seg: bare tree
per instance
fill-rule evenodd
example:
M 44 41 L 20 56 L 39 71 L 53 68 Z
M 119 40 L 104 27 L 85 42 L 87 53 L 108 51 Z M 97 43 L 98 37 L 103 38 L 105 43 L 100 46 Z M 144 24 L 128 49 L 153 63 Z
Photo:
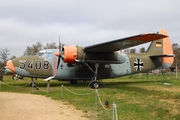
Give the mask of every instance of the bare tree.
M 179 68 L 180 64 L 180 47 L 177 43 L 173 43 L 172 46 L 174 56 L 175 54 L 174 65 L 178 65 Z
M 1 51 L 0 52 L 0 59 L 3 65 L 4 67 L 6 63 L 9 55 L 10 55 L 9 50 L 6 48 Z
M 57 43 L 52 42 L 54 43 L 46 43 L 46 46 L 42 47 L 45 49 L 57 49 L 59 47 L 55 44 Z
M 131 50 L 130 48 L 130 53 L 136 53 L 136 48 L 132 48 Z
M 124 49 L 124 53 L 126 54 L 130 53 L 130 49 Z
M 141 53 L 145 53 L 145 48 L 143 47 L 141 48 L 140 48 L 139 52 Z
M 33 46 L 27 46 L 26 50 L 24 51 L 24 55 L 35 55 L 38 51 L 42 50 L 43 46 L 41 42 L 36 42 L 38 43 L 31 45 Z
M 131 48 L 133 49 L 124 49 L 124 53 L 127 54 L 132 53 L 136 53 L 136 48 Z

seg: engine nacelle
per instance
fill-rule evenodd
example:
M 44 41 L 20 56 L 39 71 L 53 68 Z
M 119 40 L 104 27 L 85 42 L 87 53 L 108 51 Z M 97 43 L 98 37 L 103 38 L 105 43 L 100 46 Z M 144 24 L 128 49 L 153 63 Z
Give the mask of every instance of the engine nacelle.
M 78 50 L 77 52 L 77 46 L 73 45 L 74 46 L 64 46 L 63 48 L 63 52 L 64 56 L 63 61 L 67 63 L 74 63 L 77 58 L 77 54 Z
M 64 46 L 62 52 L 63 57 L 62 57 L 64 62 L 67 63 L 74 63 L 78 61 L 84 61 L 92 63 L 109 63 L 107 64 L 111 63 L 116 64 L 124 63 L 126 60 L 126 59 L 123 55 L 119 54 L 119 56 L 117 52 L 109 53 L 103 53 L 99 52 L 101 53 L 95 52 L 85 52 L 83 47 L 72 45 L 74 46 Z

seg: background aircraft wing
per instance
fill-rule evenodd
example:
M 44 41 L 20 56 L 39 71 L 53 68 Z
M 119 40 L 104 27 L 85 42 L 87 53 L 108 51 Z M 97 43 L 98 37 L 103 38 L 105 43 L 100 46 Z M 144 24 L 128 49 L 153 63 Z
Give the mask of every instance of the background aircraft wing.
M 133 36 L 120 39 L 114 40 L 107 42 L 96 44 L 90 46 L 86 46 L 84 49 L 84 51 L 89 52 L 105 52 L 103 53 L 109 52 L 113 52 L 135 46 L 149 42 L 160 39 L 167 37 L 167 36 L 161 34 L 155 33 L 150 33 L 148 34 L 142 34 Z

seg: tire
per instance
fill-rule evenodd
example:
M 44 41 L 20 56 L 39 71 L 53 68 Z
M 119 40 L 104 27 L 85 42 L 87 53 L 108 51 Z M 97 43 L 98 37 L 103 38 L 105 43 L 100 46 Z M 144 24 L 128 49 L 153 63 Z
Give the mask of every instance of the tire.
M 77 84 L 77 80 L 70 80 L 70 83 L 73 84 Z
M 99 89 L 98 88 L 100 87 L 100 83 L 95 81 L 91 83 L 91 88 Z
M 13 74 L 12 77 L 13 80 L 18 80 L 18 78 L 16 74 Z
M 35 82 L 31 82 L 29 85 L 31 86 L 29 87 L 36 87 L 37 86 Z
M 0 76 L 0 80 L 3 81 L 3 76 Z

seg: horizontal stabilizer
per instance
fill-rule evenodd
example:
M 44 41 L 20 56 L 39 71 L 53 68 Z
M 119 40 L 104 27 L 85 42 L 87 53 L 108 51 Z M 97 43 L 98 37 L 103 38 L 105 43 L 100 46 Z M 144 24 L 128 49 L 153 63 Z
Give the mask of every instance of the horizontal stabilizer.
M 163 55 L 153 55 L 149 57 L 152 58 L 156 58 L 169 57 L 175 57 L 175 55 L 173 54 L 165 54 Z

